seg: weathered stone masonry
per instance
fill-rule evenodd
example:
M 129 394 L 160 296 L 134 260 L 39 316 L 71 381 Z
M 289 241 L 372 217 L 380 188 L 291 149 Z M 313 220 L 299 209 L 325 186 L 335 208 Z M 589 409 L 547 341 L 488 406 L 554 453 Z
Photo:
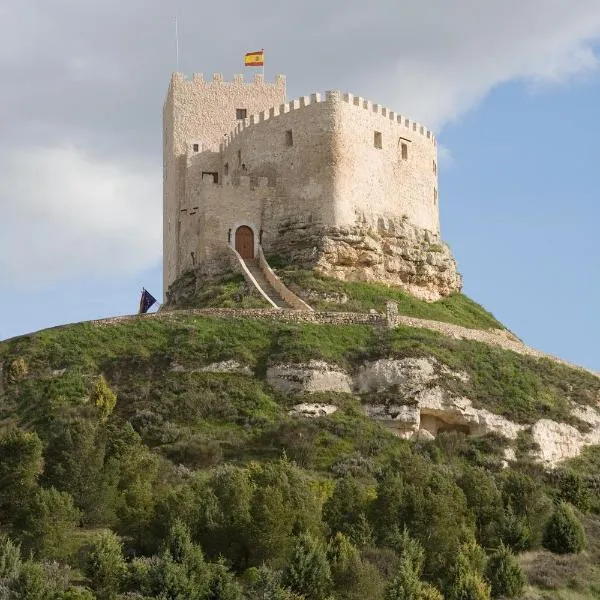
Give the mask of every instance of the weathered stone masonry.
M 194 267 L 212 275 L 228 269 L 227 245 L 237 245 L 236 232 L 243 226 L 250 228 L 255 257 L 260 243 L 266 255 L 279 254 L 299 264 L 339 278 L 383 282 L 402 286 L 422 297 L 433 299 L 460 289 L 462 282 L 449 249 L 440 239 L 437 179 L 437 149 L 434 135 L 421 125 L 362 98 L 338 92 L 327 92 L 285 102 L 285 78 L 279 75 L 273 83 L 265 83 L 261 76 L 246 84 L 240 76 L 228 83 L 218 74 L 208 83 L 200 75 L 188 80 L 176 73 L 172 78 L 164 108 L 164 290 L 182 273 Z

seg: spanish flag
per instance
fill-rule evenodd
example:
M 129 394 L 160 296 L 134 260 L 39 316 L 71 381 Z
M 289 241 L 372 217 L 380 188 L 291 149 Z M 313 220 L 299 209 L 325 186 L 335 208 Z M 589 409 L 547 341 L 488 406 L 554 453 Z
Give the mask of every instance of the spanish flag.
M 249 66 L 254 67 L 264 66 L 264 48 L 259 51 L 251 52 L 245 54 L 244 61 L 244 66 L 248 67 Z

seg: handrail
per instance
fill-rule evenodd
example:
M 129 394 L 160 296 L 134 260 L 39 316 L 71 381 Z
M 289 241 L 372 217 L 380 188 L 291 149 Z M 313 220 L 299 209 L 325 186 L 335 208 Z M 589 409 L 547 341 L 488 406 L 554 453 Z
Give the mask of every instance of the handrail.
M 264 291 L 260 286 L 248 268 L 244 261 L 240 255 L 232 246 L 228 246 L 230 249 L 236 261 L 236 265 L 240 268 L 243 275 L 247 282 L 256 289 L 265 300 L 273 307 L 277 309 L 281 309 Z

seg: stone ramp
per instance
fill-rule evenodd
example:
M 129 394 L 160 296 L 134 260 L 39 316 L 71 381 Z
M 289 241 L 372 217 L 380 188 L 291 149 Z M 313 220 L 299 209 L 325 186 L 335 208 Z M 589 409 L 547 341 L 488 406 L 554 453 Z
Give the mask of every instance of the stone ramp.
M 267 297 L 268 296 L 275 305 L 280 308 L 292 308 L 278 293 L 267 280 L 263 272 L 260 267 L 257 259 L 244 259 L 244 263 L 258 285 Z

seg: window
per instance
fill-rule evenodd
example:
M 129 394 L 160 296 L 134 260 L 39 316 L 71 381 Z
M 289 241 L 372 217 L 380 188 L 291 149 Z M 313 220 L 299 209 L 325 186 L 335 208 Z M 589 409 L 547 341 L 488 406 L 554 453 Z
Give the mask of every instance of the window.
M 226 177 L 229 173 L 229 167 L 228 163 L 225 163 L 224 168 L 224 174 Z
M 292 146 L 293 144 L 293 135 L 292 130 L 287 130 L 285 135 L 286 137 L 286 146 Z
M 402 160 L 407 160 L 408 158 L 408 145 L 405 143 L 401 143 L 401 154 Z
M 375 130 L 374 135 L 374 144 L 375 148 L 382 149 L 382 133 Z
M 434 203 L 437 207 L 438 198 L 438 195 L 437 188 L 434 188 Z
M 218 173 L 216 172 L 202 172 L 202 179 L 203 181 L 208 180 L 212 180 L 213 183 L 218 183 Z
M 243 108 L 237 108 L 236 111 L 236 119 L 238 120 L 242 120 L 246 118 L 247 116 L 247 109 Z
M 437 165 L 435 160 L 433 160 L 433 170 L 434 174 L 437 174 Z
M 241 150 L 238 150 L 237 153 L 238 166 L 241 165 Z
M 194 152 L 198 152 L 199 150 L 199 145 L 198 143 L 194 143 L 193 146 L 193 150 Z

